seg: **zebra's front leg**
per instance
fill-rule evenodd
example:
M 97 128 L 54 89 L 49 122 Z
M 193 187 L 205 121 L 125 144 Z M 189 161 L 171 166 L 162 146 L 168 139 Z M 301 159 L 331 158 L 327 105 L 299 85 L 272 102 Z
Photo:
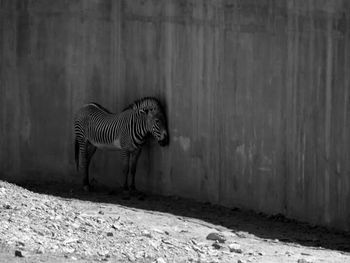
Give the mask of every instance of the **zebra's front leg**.
M 141 152 L 141 149 L 139 149 L 134 152 L 129 155 L 131 155 L 130 160 L 130 171 L 132 180 L 131 185 L 130 187 L 132 192 L 136 192 L 135 178 L 137 163 L 139 157 Z
M 123 155 L 123 167 L 122 169 L 124 177 L 124 191 L 128 191 L 129 190 L 128 183 L 129 164 L 130 154 L 128 152 L 124 152 Z

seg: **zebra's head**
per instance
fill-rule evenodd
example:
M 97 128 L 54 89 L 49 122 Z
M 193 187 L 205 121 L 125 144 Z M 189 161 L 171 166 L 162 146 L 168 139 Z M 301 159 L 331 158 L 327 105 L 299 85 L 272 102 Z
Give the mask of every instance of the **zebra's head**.
M 165 114 L 157 109 L 142 109 L 141 111 L 147 114 L 147 121 L 148 129 L 149 131 L 158 142 L 160 146 L 164 146 L 168 145 L 169 141 L 166 121 Z

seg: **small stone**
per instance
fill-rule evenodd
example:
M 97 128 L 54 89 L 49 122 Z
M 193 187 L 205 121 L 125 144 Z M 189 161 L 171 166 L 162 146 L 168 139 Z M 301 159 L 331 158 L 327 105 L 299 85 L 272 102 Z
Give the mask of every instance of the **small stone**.
M 111 237 L 112 235 L 113 237 L 113 233 L 111 232 L 107 232 L 107 236 Z
M 102 251 L 98 251 L 98 255 L 106 257 L 104 256 L 106 256 L 110 253 L 109 252 L 108 250 L 100 250 Z
M 196 245 L 192 245 L 193 250 L 199 253 L 204 253 L 204 251 L 197 246 Z M 219 246 L 221 247 L 220 244 Z
M 160 258 L 157 258 L 156 263 L 166 263 L 166 262 L 162 257 L 158 257 Z
M 80 226 L 80 224 L 78 223 L 73 223 L 71 226 L 74 228 L 78 229 Z
M 156 228 L 153 228 L 153 231 L 160 234 L 164 234 L 164 231 Z
M 237 237 L 238 236 L 240 238 L 247 238 L 248 236 L 248 234 L 246 232 L 240 231 L 235 233 Z
M 121 227 L 116 224 L 112 224 L 111 227 L 114 229 L 119 230 L 120 228 Z
M 25 245 L 26 244 L 21 241 L 17 241 L 16 244 L 17 246 L 21 246 L 24 247 Z
M 63 241 L 63 244 L 75 243 L 76 242 L 80 239 L 76 238 L 67 238 L 67 239 Z
M 45 251 L 44 247 L 40 246 L 36 251 L 37 254 L 43 254 Z
M 23 252 L 19 250 L 15 250 L 15 256 L 18 257 L 24 257 L 24 256 Z
M 258 252 L 258 255 L 261 256 L 265 255 L 265 253 L 263 252 Z
M 146 230 L 144 230 L 143 232 L 142 230 L 142 235 L 146 237 L 151 238 L 152 236 L 150 232 Z
M 168 245 L 173 246 L 173 243 L 170 241 L 172 240 L 162 239 L 162 242 Z
M 63 252 L 68 253 L 70 254 L 74 252 L 76 250 L 73 248 L 65 247 L 61 250 L 63 250 Z
M 102 215 L 104 215 L 104 212 L 102 211 L 97 212 Z
M 212 246 L 216 249 L 220 249 L 222 247 L 217 241 L 213 243 Z
M 211 232 L 213 233 L 208 234 L 206 238 L 208 240 L 212 240 L 217 241 L 221 243 L 224 243 L 226 240 L 225 236 L 223 234 L 215 232 Z
M 145 252 L 143 251 L 139 251 L 135 254 L 135 258 L 138 259 L 146 257 L 145 256 Z
M 245 263 L 247 262 L 241 259 L 238 259 L 237 263 Z
M 303 259 L 298 259 L 297 263 L 311 263 L 313 262 Z
M 127 254 L 126 256 L 128 257 L 129 261 L 134 262 L 136 261 L 136 257 L 135 259 L 134 255 Z
M 227 247 L 229 247 L 230 252 L 238 253 L 242 253 L 243 252 L 240 245 L 238 244 L 231 244 Z
M 97 217 L 96 222 L 100 224 L 104 223 L 104 220 L 102 218 L 98 218 Z
M 4 203 L 3 208 L 7 209 L 11 209 L 12 208 L 9 204 L 5 204 Z

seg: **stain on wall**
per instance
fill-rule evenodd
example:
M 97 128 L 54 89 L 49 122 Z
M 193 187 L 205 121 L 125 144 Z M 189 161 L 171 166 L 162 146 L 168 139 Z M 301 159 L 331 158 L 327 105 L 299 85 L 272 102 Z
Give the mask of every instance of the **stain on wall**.
M 350 75 L 350 4 L 347 0 L 324 1 L 310 1 L 196 0 L 184 1 L 170 0 L 162 1 L 90 0 L 58 1 L 0 0 L 0 174 L 2 178 L 14 181 L 28 180 L 81 182 L 74 171 L 72 119 L 74 112 L 85 102 L 96 101 L 116 113 L 135 99 L 144 96 L 155 95 L 165 103 L 171 137 L 170 148 L 159 148 L 153 140 L 146 145 L 141 156 L 137 173 L 137 183 L 142 189 L 162 194 L 178 195 L 230 206 L 238 206 L 268 213 L 282 213 L 289 217 L 346 230 L 350 230 L 350 212 L 347 208 L 350 201 L 350 107 L 349 103 Z M 92 176 L 98 184 L 118 186 L 122 183 L 119 154 L 111 152 L 97 152 L 91 167 Z

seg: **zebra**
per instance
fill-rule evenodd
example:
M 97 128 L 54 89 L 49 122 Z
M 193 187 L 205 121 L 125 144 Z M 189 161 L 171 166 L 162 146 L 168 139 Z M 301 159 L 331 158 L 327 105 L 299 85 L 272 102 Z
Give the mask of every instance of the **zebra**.
M 136 101 L 128 106 L 119 114 L 112 113 L 102 106 L 94 102 L 86 104 L 77 111 L 74 118 L 75 148 L 75 159 L 77 170 L 83 177 L 83 189 L 90 192 L 89 175 L 89 164 L 97 148 L 111 150 L 119 150 L 121 153 L 123 166 L 122 170 L 124 177 L 124 190 L 136 191 L 135 180 L 135 175 L 137 163 L 143 145 L 147 139 L 148 135 L 153 135 L 160 145 L 164 147 L 169 144 L 167 125 L 164 112 L 158 100 L 154 98 L 147 97 Z M 132 181 L 129 189 L 128 180 L 129 171 L 130 172 Z

